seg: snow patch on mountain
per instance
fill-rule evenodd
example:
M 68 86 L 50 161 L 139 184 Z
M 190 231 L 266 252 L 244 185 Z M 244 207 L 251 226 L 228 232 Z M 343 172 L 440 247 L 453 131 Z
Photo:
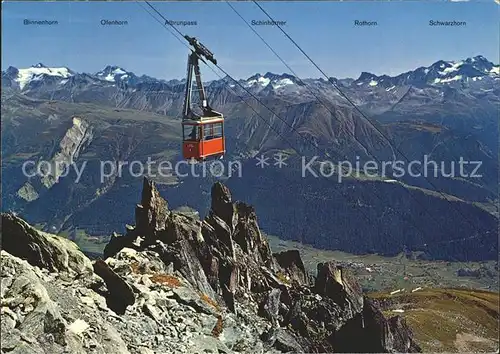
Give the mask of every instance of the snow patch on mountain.
M 458 71 L 460 67 L 464 62 L 462 61 L 458 62 L 450 62 L 448 63 L 452 66 L 446 68 L 440 72 L 438 74 L 445 75 L 455 71 Z
M 462 76 L 461 75 L 457 75 L 451 78 L 447 78 L 443 79 L 437 78 L 434 80 L 434 83 L 445 83 L 455 81 L 461 80 L 462 78 Z
M 128 73 L 125 70 L 119 67 L 111 66 L 107 66 L 104 70 L 97 73 L 96 74 L 97 77 L 105 81 L 111 82 L 115 82 L 118 80 L 123 80 L 129 77 Z
M 290 85 L 294 85 L 294 82 L 290 79 L 286 78 L 284 79 L 283 79 L 276 81 L 277 82 L 273 84 L 273 88 L 276 89 Z
M 69 69 L 65 67 L 59 67 L 49 68 L 40 63 L 36 65 L 29 68 L 23 69 L 18 69 L 18 73 L 14 81 L 18 83 L 21 90 L 26 87 L 29 83 L 33 81 L 42 80 L 44 75 L 60 77 L 65 79 L 73 75 Z
M 252 86 L 256 84 L 258 84 L 263 87 L 265 87 L 269 84 L 271 80 L 262 76 L 259 76 L 258 78 L 247 81 L 247 86 Z
M 114 82 L 115 80 L 113 75 L 109 74 L 107 76 L 103 78 L 106 81 Z
M 266 88 L 266 90 L 261 92 L 272 92 L 275 90 L 279 90 L 281 93 L 290 91 L 288 88 L 292 88 L 292 92 L 297 82 L 296 83 L 297 77 L 287 74 L 275 74 L 268 71 L 264 76 L 258 73 L 250 77 L 246 80 L 244 80 L 244 86 L 250 88 L 260 90 Z

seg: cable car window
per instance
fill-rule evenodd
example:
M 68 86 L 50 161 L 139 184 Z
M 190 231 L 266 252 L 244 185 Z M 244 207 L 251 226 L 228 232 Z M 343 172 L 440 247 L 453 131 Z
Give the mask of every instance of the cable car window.
M 183 128 L 184 128 L 183 132 L 184 136 L 184 140 L 193 141 L 198 141 L 200 137 L 200 134 L 199 127 L 195 125 L 184 125 Z
M 221 138 L 222 136 L 222 123 L 216 123 L 214 124 L 213 125 L 213 134 L 214 138 Z
M 213 133 L 213 124 L 205 124 L 203 127 L 204 131 L 203 136 L 204 136 L 204 140 L 209 140 L 214 138 Z
M 208 140 L 212 139 L 212 135 L 210 129 L 211 125 L 210 124 L 206 124 L 204 125 L 203 126 L 203 140 Z

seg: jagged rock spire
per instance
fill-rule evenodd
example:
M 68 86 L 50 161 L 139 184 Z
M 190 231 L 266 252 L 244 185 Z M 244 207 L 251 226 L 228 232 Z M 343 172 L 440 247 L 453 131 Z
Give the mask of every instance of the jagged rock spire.
M 234 209 L 232 201 L 232 197 L 229 188 L 220 182 L 216 182 L 212 187 L 211 192 L 211 212 L 216 215 L 220 218 L 233 230 L 233 223 Z

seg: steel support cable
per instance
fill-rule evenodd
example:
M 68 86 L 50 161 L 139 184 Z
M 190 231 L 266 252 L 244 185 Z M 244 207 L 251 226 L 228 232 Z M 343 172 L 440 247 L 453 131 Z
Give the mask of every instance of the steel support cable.
M 226 71 L 221 68 L 220 66 L 216 65 L 216 67 L 224 73 L 228 77 L 241 87 L 245 91 L 249 94 L 278 118 L 288 125 L 286 121 L 285 121 L 264 104 L 254 95 L 249 91 L 240 83 L 229 75 Z M 146 1 L 145 1 L 149 6 L 153 8 L 156 13 L 165 20 L 165 23 L 167 23 L 179 33 L 183 37 L 182 33 L 173 25 L 167 22 L 167 19 L 150 4 Z M 252 106 L 249 106 L 262 120 L 272 128 L 272 126 L 268 124 L 263 117 L 254 110 Z M 414 227 L 423 234 L 422 230 L 414 223 L 412 219 L 409 219 Z M 297 149 L 285 139 L 284 139 L 292 148 L 294 150 L 298 153 Z M 162 26 L 168 29 L 165 24 L 160 22 L 156 17 L 154 17 Z M 369 223 L 370 219 L 366 215 L 366 213 L 362 212 Z M 185 46 L 190 49 L 182 40 L 178 39 Z M 236 94 L 243 102 L 248 103 L 238 95 Z M 285 138 L 281 134 L 277 133 L 280 137 Z M 212 70 L 215 74 L 220 77 L 213 69 Z M 291 129 L 298 133 L 292 126 Z M 347 196 L 343 195 L 345 200 Z M 170 30 L 169 32 L 173 34 Z M 378 197 L 375 193 L 374 195 Z M 211 67 L 207 65 L 209 68 Z
M 295 77 L 324 108 L 330 113 L 332 117 L 336 118 L 336 114 L 330 109 L 327 104 L 323 102 L 315 92 L 306 84 L 276 51 L 245 19 L 235 8 L 230 2 L 226 0 L 226 3 L 235 13 L 247 26 L 268 48 L 287 68 Z M 348 132 L 357 143 L 367 152 L 369 151 L 355 136 L 354 132 Z
M 309 91 L 318 101 L 321 104 L 334 116 L 335 116 L 333 112 L 320 100 L 318 96 L 313 93 L 313 92 L 286 62 L 272 47 L 245 19 L 230 3 L 226 0 L 227 5 L 233 10 L 236 14 L 252 31 L 256 35 L 260 38 L 260 39 L 271 51 L 288 69 L 303 85 L 307 87 Z M 378 159 L 366 149 L 367 154 L 380 163 L 382 162 Z M 362 146 L 363 146 L 356 138 L 353 133 L 352 137 Z M 377 194 L 373 193 L 375 195 L 381 200 Z M 420 203 L 418 204 L 423 207 Z
M 283 136 L 270 124 L 257 112 L 258 111 L 233 90 L 229 87 L 229 91 L 233 93 L 237 97 L 244 103 L 267 125 L 280 137 L 287 142 L 293 149 L 293 145 Z M 150 12 L 148 12 L 155 20 L 172 34 L 181 44 L 185 46 L 190 50 L 192 49 L 183 41 L 179 38 L 167 27 L 160 21 Z M 218 74 L 210 65 L 206 65 L 219 79 L 223 79 L 220 74 Z M 182 33 L 178 31 L 177 32 L 183 37 Z M 146 1 L 144 1 L 150 6 L 152 6 Z M 232 77 L 231 80 L 236 81 Z M 154 10 L 159 13 L 156 9 Z M 137 2 L 139 5 L 141 3 Z M 175 28 L 172 24 L 171 26 Z
M 282 139 L 298 154 L 298 150 L 294 148 L 293 144 L 278 131 L 272 124 L 268 123 L 266 119 L 261 116 L 257 110 L 232 89 L 229 86 L 228 89 L 231 93 L 237 97 L 251 109 L 265 124 L 271 128 L 276 135 Z M 257 97 L 252 94 L 237 81 L 224 71 L 227 77 L 235 82 L 239 85 L 248 93 L 257 100 L 257 102 L 265 107 L 275 116 L 280 119 L 286 124 L 286 122 L 273 111 L 261 102 Z M 182 40 L 175 35 L 164 23 L 159 20 L 149 11 L 141 5 L 156 21 L 166 29 L 183 45 L 190 50 L 192 49 Z M 221 75 L 214 70 L 210 65 L 206 65 L 218 78 L 224 81 Z M 166 21 L 165 17 L 155 9 L 153 8 L 155 11 L 157 13 Z M 172 27 L 183 37 L 182 33 L 177 30 L 174 25 L 169 25 Z M 151 7 L 153 7 L 146 0 L 145 2 Z M 223 71 L 218 65 L 219 70 Z M 137 2 L 139 5 L 141 3 Z
M 299 81 L 303 83 L 303 82 L 293 70 L 285 61 L 267 42 L 257 31 L 250 26 L 250 25 L 236 9 L 227 1 L 226 2 L 230 8 L 235 12 L 237 16 L 241 18 L 245 23 L 263 42 L 273 53 L 295 76 Z M 431 218 L 436 223 L 440 224 L 427 210 L 420 202 L 413 197 L 409 191 L 407 191 L 409 196 L 418 203 Z M 340 92 L 343 97 L 344 97 L 364 116 L 363 114 L 351 100 L 337 87 L 336 87 Z M 327 109 L 333 116 L 333 113 L 322 102 L 317 96 L 313 94 L 311 90 L 310 91 L 320 103 L 324 105 Z M 369 156 L 373 157 L 376 161 L 381 162 L 376 157 L 367 150 Z M 322 72 L 326 77 L 329 82 L 333 83 L 324 72 Z M 306 53 L 301 50 L 306 56 L 310 61 L 310 57 Z M 353 137 L 362 147 L 363 145 L 353 136 Z M 476 238 L 478 237 L 477 233 L 471 238 Z M 442 193 L 440 194 L 446 198 L 445 194 Z M 321 72 L 321 69 L 315 64 L 315 65 Z M 373 193 L 376 196 L 381 200 L 377 194 Z M 383 135 L 378 129 L 376 130 Z M 389 139 L 385 135 L 384 138 Z M 433 188 L 437 189 L 434 185 Z M 272 22 L 274 20 L 271 18 Z M 473 224 L 469 223 L 471 226 Z M 369 119 L 365 117 L 365 119 Z M 418 231 L 422 232 L 421 230 Z
M 278 115 L 271 109 L 266 105 L 257 97 L 242 85 L 219 66 L 215 65 L 222 72 L 229 78 L 233 81 L 253 98 L 262 106 L 264 107 L 276 117 L 286 125 L 302 139 L 305 141 L 307 140 L 291 125 L 285 120 Z M 184 38 L 184 36 L 174 25 L 169 23 L 167 19 L 152 5 L 146 0 L 143 1 L 157 14 L 166 22 L 163 23 L 156 18 L 151 12 L 146 10 L 150 15 L 173 35 L 175 36 L 178 41 L 179 41 L 190 50 L 191 49 L 184 41 L 180 39 L 165 26 L 166 23 L 175 30 L 180 36 Z M 279 134 L 262 116 L 255 111 L 252 106 L 252 110 L 268 125 L 272 128 L 274 132 L 278 134 L 278 136 L 286 140 L 283 135 Z M 230 90 L 245 103 L 248 104 L 244 99 L 234 92 L 234 90 Z M 223 78 L 218 74 L 207 64 L 207 68 L 208 67 L 221 79 Z M 295 149 L 294 149 L 297 153 L 299 152 Z M 290 143 L 288 143 L 291 147 Z
M 164 23 L 163 23 L 157 19 L 154 15 L 149 9 L 142 5 L 140 1 L 136 1 L 137 4 L 153 18 L 159 23 L 163 26 L 168 30 L 171 31 L 166 27 L 164 25 Z M 172 34 L 179 42 L 185 46 L 190 49 L 183 40 L 180 39 L 172 33 Z M 156 91 L 154 92 L 157 97 L 159 97 L 159 93 L 162 92 L 167 92 L 163 90 L 159 90 L 161 91 Z M 145 94 L 148 94 L 149 92 L 153 92 L 153 88 L 148 88 Z M 155 11 L 157 10 L 148 3 L 149 6 L 152 7 Z
M 271 109 L 266 105 L 260 101 L 258 97 L 257 97 L 246 88 L 238 81 L 236 80 L 223 69 L 218 65 L 214 65 L 216 67 L 239 86 L 259 103 L 267 109 L 276 117 L 281 120 L 284 124 L 288 125 L 294 132 L 300 135 L 295 128 L 291 126 Z M 158 22 L 180 41 L 184 45 L 191 50 L 189 46 L 181 40 L 171 31 L 165 25 L 165 23 L 171 26 L 179 35 L 184 36 L 173 24 L 168 23 L 168 20 L 156 9 L 146 0 L 143 1 L 156 12 L 165 22 L 163 23 L 154 16 L 152 17 Z M 283 135 L 273 129 L 273 127 L 250 105 L 240 96 L 233 91 L 234 94 L 238 97 L 252 109 L 257 115 L 260 118 L 271 128 L 275 131 L 277 135 L 284 139 L 297 154 L 298 152 L 289 141 L 285 139 Z M 409 220 L 416 230 L 420 231 L 423 235 L 424 233 L 411 218 L 407 220 Z M 362 209 L 359 209 L 369 223 L 371 220 Z M 207 65 L 218 77 L 222 79 L 220 75 L 215 72 L 209 65 Z M 347 200 L 349 199 L 346 196 L 342 194 L 343 198 Z M 377 194 L 373 194 L 378 198 L 381 199 Z M 423 209 L 430 215 L 425 208 Z M 329 181 L 327 177 L 324 178 Z M 150 15 L 152 14 L 148 12 Z
M 269 110 L 272 114 L 283 122 L 291 128 L 295 132 L 300 135 L 295 128 L 291 127 L 287 122 L 266 105 L 260 101 L 258 97 L 257 97 L 236 80 L 218 65 L 215 65 L 218 69 L 222 71 L 227 77 L 233 81 L 256 100 L 256 101 Z M 244 103 L 250 107 L 256 115 L 293 149 L 296 153 L 300 155 L 297 149 L 278 131 L 264 118 L 259 114 L 257 110 L 233 90 L 229 90 L 236 96 Z M 182 33 L 173 25 L 168 23 L 167 19 L 147 1 L 143 1 L 149 6 L 166 22 L 162 22 L 148 11 L 148 12 L 152 17 L 172 34 L 179 41 L 190 50 L 192 49 L 183 41 L 174 34 L 164 23 L 167 23 L 176 30 L 177 33 L 182 37 L 184 37 Z M 369 224 L 371 220 L 367 215 L 362 209 L 359 209 Z M 212 72 L 221 79 L 224 79 L 212 68 L 207 63 L 207 67 L 211 69 Z M 339 192 L 344 198 L 345 200 L 349 200 L 347 196 Z M 327 181 L 328 181 L 328 177 L 324 177 Z M 421 232 L 418 228 L 416 229 Z M 417 226 L 414 224 L 415 228 Z M 338 192 L 336 189 L 335 192 Z
M 298 132 L 283 119 L 254 95 L 243 86 L 220 67 L 216 65 L 216 67 L 224 73 L 224 74 L 238 85 L 261 105 L 265 107 L 269 111 L 276 117 L 282 121 L 283 123 L 287 125 L 302 138 Z M 253 106 L 243 99 L 242 97 L 229 87 L 229 91 L 233 93 L 237 97 L 244 103 L 251 108 L 254 113 L 268 126 L 292 148 L 298 155 L 298 152 L 288 140 L 273 126 L 269 123 L 255 110 Z M 153 8 L 155 12 L 165 20 L 165 24 L 157 19 L 151 12 L 146 9 L 141 5 L 157 22 L 165 28 L 182 44 L 188 49 L 191 50 L 191 48 L 182 40 L 175 35 L 169 28 L 165 26 L 166 18 L 160 13 L 150 4 L 146 1 L 143 1 Z M 224 81 L 220 74 L 217 73 L 211 66 L 207 65 L 208 68 L 217 76 Z M 168 24 L 175 29 L 177 33 L 183 37 L 182 33 L 176 29 L 174 25 Z M 137 2 L 139 5 L 141 4 Z
M 273 21 L 280 30 L 299 50 L 315 67 L 337 90 L 352 106 L 363 118 L 367 120 L 370 125 L 387 141 L 391 147 L 393 146 L 392 142 L 359 108 L 338 86 L 312 59 L 297 43 L 296 41 L 292 39 L 284 29 L 269 15 L 256 0 L 251 1 L 272 21 Z M 471 227 L 475 229 L 476 227 L 458 208 L 454 208 Z M 446 199 L 446 195 L 441 191 L 424 175 L 425 180 L 443 197 Z M 398 148 L 394 146 L 394 148 L 407 162 L 411 161 Z

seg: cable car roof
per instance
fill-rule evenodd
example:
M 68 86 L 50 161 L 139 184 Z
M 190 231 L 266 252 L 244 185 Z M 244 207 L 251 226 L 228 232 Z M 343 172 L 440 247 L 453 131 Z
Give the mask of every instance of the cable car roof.
M 215 123 L 222 122 L 224 121 L 224 119 L 221 114 L 221 116 L 211 117 L 200 117 L 199 119 L 195 120 L 186 120 L 182 121 L 182 125 L 195 125 Z

